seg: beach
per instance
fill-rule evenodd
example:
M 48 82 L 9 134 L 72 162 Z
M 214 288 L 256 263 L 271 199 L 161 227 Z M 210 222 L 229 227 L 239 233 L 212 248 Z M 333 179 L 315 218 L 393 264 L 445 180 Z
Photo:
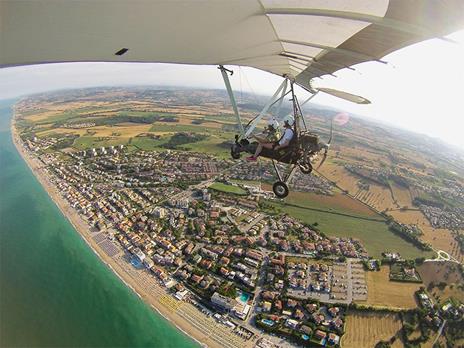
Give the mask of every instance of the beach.
M 253 345 L 251 340 L 247 341 L 239 337 L 228 328 L 201 312 L 192 304 L 174 299 L 163 286 L 159 284 L 157 279 L 146 270 L 136 270 L 129 262 L 120 246 L 118 252 L 111 256 L 104 250 L 96 237 L 105 233 L 103 232 L 92 232 L 87 223 L 69 203 L 61 195 L 59 191 L 52 181 L 52 177 L 47 171 L 43 163 L 24 148 L 15 127 L 15 121 L 14 116 L 11 123 L 11 132 L 14 145 L 37 179 L 64 216 L 71 223 L 82 238 L 100 259 L 105 264 L 132 290 L 146 303 L 179 329 L 197 341 L 201 345 L 211 347 L 235 347 L 240 346 L 245 347 Z

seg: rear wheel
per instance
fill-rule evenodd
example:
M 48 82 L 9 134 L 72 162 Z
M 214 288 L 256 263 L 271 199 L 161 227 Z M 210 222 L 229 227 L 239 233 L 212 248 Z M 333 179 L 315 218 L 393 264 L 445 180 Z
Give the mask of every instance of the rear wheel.
M 306 163 L 299 164 L 300 171 L 304 174 L 311 174 L 313 168 L 310 162 L 306 162 Z
M 279 198 L 284 198 L 289 194 L 289 190 L 287 185 L 283 182 L 281 181 L 277 181 L 279 182 L 275 182 L 273 186 L 273 191 L 275 195 Z
M 313 168 L 311 162 L 311 155 L 310 157 L 311 152 L 309 152 L 305 151 L 300 158 L 299 157 L 298 163 L 300 170 L 303 174 L 309 174 L 312 172 Z

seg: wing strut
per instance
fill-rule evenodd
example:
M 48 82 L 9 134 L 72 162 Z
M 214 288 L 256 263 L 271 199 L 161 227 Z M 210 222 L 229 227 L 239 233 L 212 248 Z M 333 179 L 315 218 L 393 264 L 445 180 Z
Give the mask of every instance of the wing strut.
M 257 117 L 255 117 L 248 127 L 244 135 L 244 138 L 247 138 L 257 126 L 263 116 L 267 113 L 271 106 L 277 102 L 284 97 L 287 93 L 286 94 L 287 84 L 287 78 L 285 78 L 279 87 L 273 95 Z M 279 94 L 281 94 L 280 98 Z
M 225 68 L 224 66 L 220 65 L 218 68 L 221 72 L 228 93 L 237 121 L 238 127 L 239 125 L 240 133 L 243 134 L 244 132 L 244 128 L 242 124 L 241 119 L 233 92 L 231 86 L 228 75 L 229 72 L 231 76 L 233 75 L 233 71 Z

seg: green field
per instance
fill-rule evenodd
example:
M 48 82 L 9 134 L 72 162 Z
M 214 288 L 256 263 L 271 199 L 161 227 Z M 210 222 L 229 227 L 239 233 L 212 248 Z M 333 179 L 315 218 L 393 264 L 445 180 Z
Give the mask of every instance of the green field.
M 381 221 L 386 221 L 383 217 L 377 213 L 371 210 L 361 203 L 347 196 L 340 193 L 336 193 L 332 196 L 319 195 L 314 193 L 296 192 L 291 192 L 285 201 L 288 204 L 303 208 L 307 208 L 315 210 L 321 210 L 337 214 L 363 218 Z
M 124 137 L 100 137 L 82 136 L 74 140 L 73 147 L 79 150 L 83 150 L 91 148 L 104 147 L 120 145 L 120 144 L 127 145 L 130 138 Z
M 154 123 L 150 129 L 148 130 L 151 132 L 185 132 L 208 133 L 214 130 L 212 128 L 208 128 L 202 125 L 184 125 L 173 122 L 171 126 L 171 124 L 160 124 Z
M 271 202 L 271 204 L 277 207 L 282 211 L 304 222 L 311 224 L 318 223 L 317 228 L 329 236 L 346 237 L 351 237 L 360 239 L 367 250 L 370 256 L 380 258 L 383 251 L 394 251 L 398 252 L 405 258 L 414 258 L 432 255 L 424 252 L 390 232 L 385 222 L 369 220 L 364 218 L 340 215 L 335 212 L 325 212 L 292 206 L 281 204 L 283 203 Z
M 213 155 L 219 158 L 226 159 L 230 159 L 230 148 L 223 145 L 224 142 L 228 141 L 233 142 L 233 134 L 229 133 L 223 133 L 219 130 L 211 130 L 213 134 L 208 136 L 206 139 L 195 143 L 187 144 L 184 146 L 186 150 L 204 153 Z
M 170 138 L 170 136 L 164 136 L 159 139 L 154 139 L 150 137 L 142 137 L 138 136 L 132 138 L 130 144 L 140 150 L 148 151 L 152 151 L 156 150 L 161 151 L 165 151 L 166 149 L 160 146 L 168 142 Z
M 239 195 L 246 195 L 247 193 L 245 190 L 237 186 L 230 185 L 222 183 L 216 182 L 209 186 L 210 189 L 217 191 Z

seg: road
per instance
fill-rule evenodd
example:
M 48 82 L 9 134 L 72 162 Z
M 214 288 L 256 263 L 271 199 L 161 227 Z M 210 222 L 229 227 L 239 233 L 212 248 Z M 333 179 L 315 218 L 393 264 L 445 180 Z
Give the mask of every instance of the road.
M 445 319 L 439 329 L 437 333 L 437 335 L 432 345 L 432 348 L 438 340 L 441 335 L 447 321 L 446 319 Z
M 434 249 L 432 250 L 438 254 L 437 258 L 433 259 L 427 259 L 423 262 L 453 262 L 459 264 L 463 264 L 444 250 L 438 250 Z
M 240 231 L 244 233 L 248 232 L 249 230 L 263 219 L 267 216 L 261 213 L 260 213 L 257 218 L 253 219 L 250 223 L 242 227 L 242 226 L 239 227 Z

